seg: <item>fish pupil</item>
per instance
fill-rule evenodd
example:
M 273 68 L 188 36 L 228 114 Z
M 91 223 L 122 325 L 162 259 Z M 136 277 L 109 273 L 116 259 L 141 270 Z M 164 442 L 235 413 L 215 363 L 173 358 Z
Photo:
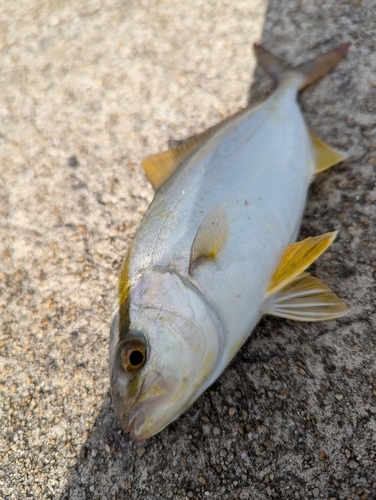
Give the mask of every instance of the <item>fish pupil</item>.
M 129 358 L 130 363 L 132 366 L 136 366 L 142 363 L 144 359 L 144 356 L 142 352 L 138 350 L 135 350 L 130 353 Z

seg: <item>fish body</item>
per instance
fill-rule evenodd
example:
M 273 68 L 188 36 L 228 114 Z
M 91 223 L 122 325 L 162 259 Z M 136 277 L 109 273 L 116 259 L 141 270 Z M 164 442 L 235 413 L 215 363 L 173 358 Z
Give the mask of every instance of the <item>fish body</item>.
M 259 59 L 279 83 L 275 92 L 264 102 L 237 113 L 189 146 L 162 184 L 158 179 L 156 195 L 137 232 L 122 270 L 111 329 L 110 356 L 111 383 L 114 405 L 122 426 L 137 440 L 143 440 L 158 432 L 191 405 L 222 372 L 265 313 L 305 320 L 326 319 L 343 315 L 348 309 L 326 287 L 303 271 L 334 239 L 333 233 L 295 245 L 310 181 L 317 171 L 342 158 L 341 154 L 325 146 L 309 132 L 296 99 L 299 88 L 310 82 L 306 65 L 301 71 L 290 71 L 263 48 L 257 47 Z M 166 156 L 154 156 L 146 170 L 153 182 L 153 168 L 166 168 Z M 326 159 L 318 166 L 318 155 L 321 151 Z M 304 297 L 308 295 L 316 300 L 313 306 Z
M 296 238 L 305 203 L 307 190 L 314 171 L 314 151 L 296 99 L 297 85 L 285 85 L 261 106 L 249 111 L 221 130 L 210 140 L 171 178 L 158 191 L 135 237 L 132 247 L 132 259 L 129 270 L 132 281 L 142 269 L 169 266 L 179 275 L 189 279 L 215 309 L 224 332 L 222 358 L 213 377 L 216 378 L 232 357 L 234 344 L 241 346 L 262 315 L 266 292 L 282 251 Z M 199 267 L 191 277 L 188 273 L 191 246 L 200 224 L 207 213 L 217 204 L 225 210 L 229 225 L 229 235 L 227 243 L 216 260 Z

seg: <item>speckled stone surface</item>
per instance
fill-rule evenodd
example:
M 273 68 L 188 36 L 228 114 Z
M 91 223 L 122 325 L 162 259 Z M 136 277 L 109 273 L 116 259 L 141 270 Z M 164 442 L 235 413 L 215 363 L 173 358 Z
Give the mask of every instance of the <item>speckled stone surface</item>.
M 0 498 L 12 499 L 312 499 L 376 499 L 376 330 L 375 307 L 376 239 L 376 9 L 373 1 L 271 0 L 142 1 L 2 0 L 0 7 L 0 354 L 0 422 Z M 131 239 L 153 195 L 140 166 L 141 156 L 164 149 L 170 139 L 182 139 L 202 130 L 241 107 L 268 94 L 272 83 L 256 69 L 251 43 L 259 40 L 290 63 L 300 63 L 350 39 L 352 51 L 334 72 L 302 93 L 301 102 L 310 127 L 330 144 L 350 151 L 346 162 L 318 176 L 310 189 L 301 237 L 338 229 L 339 237 L 326 254 L 313 266 L 313 273 L 330 286 L 351 308 L 351 314 L 340 320 L 319 324 L 302 324 L 269 317 L 263 319 L 248 342 L 217 382 L 179 419 L 150 441 L 136 445 L 121 431 L 110 402 L 108 372 L 108 340 L 111 305 L 120 267 Z

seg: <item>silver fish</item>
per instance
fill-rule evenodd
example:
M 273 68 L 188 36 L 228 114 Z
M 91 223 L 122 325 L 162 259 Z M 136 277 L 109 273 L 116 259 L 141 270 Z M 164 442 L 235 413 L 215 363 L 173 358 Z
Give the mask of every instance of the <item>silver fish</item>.
M 343 160 L 345 155 L 325 144 L 308 130 L 296 99 L 298 91 L 329 72 L 347 53 L 350 44 L 344 44 L 313 61 L 292 69 L 285 65 L 260 45 L 254 46 L 259 63 L 278 84 L 273 94 L 263 102 L 247 108 L 181 145 L 143 160 L 146 174 L 156 190 L 155 197 L 138 230 L 121 271 L 111 328 L 110 349 L 110 374 L 113 403 L 122 427 L 138 442 L 160 431 L 189 407 L 219 376 L 248 337 L 264 313 L 302 321 L 317 321 L 340 317 L 349 310 L 332 291 L 304 270 L 332 243 L 336 233 L 331 232 L 296 242 L 309 184 L 316 174 Z

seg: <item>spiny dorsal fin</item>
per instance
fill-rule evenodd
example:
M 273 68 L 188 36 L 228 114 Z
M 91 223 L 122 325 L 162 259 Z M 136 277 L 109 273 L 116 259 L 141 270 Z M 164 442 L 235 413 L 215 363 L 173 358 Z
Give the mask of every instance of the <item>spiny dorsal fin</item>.
M 201 223 L 198 229 L 192 245 L 190 254 L 189 273 L 191 276 L 193 272 L 199 265 L 208 260 L 214 260 L 227 241 L 229 229 L 227 218 L 224 209 L 218 205 L 215 205 L 205 217 Z
M 277 291 L 268 301 L 265 313 L 294 320 L 303 321 L 318 321 L 334 319 L 346 314 L 350 311 L 345 304 L 326 286 L 316 278 L 305 272 L 303 272 L 286 285 Z
M 329 168 L 346 159 L 347 155 L 344 153 L 329 146 L 316 136 L 313 132 L 309 131 L 310 136 L 315 153 L 316 159 L 316 173 L 322 172 Z
M 313 237 L 309 237 L 299 242 L 295 242 L 287 247 L 272 278 L 271 282 L 267 290 L 267 296 L 271 295 L 291 281 L 299 275 L 323 253 L 335 239 L 337 232 L 329 232 L 319 236 Z

